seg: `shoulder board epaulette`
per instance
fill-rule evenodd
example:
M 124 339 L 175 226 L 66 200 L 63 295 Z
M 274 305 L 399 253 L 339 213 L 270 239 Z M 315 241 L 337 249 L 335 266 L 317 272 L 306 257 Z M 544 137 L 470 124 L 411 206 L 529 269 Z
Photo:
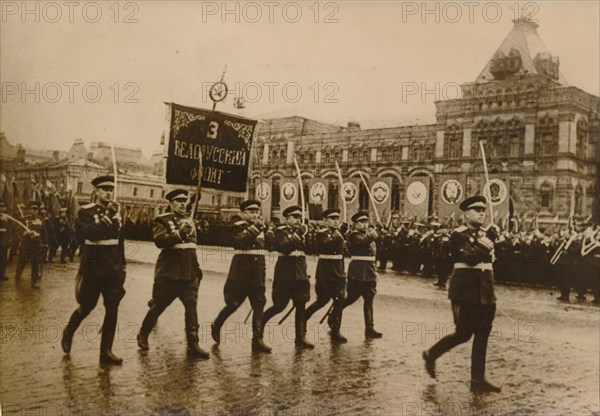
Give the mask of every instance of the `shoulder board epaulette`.
M 282 230 L 288 227 L 286 226 L 288 225 L 285 225 L 277 227 L 277 229 Z
M 81 208 L 86 209 L 88 209 L 93 207 L 97 204 L 93 202 L 90 203 L 82 206 Z
M 247 222 L 243 220 L 242 220 L 235 222 L 234 225 L 238 226 L 242 225 L 247 224 Z
M 463 225 L 460 226 L 454 229 L 455 232 L 462 232 L 468 229 L 467 228 L 467 227 Z
M 167 213 L 160 214 L 155 218 L 165 217 L 171 215 L 171 213 L 169 212 L 165 212 Z
M 325 228 L 321 228 L 316 231 L 320 233 L 324 232 L 327 232 L 328 230 L 328 228 L 324 227 Z

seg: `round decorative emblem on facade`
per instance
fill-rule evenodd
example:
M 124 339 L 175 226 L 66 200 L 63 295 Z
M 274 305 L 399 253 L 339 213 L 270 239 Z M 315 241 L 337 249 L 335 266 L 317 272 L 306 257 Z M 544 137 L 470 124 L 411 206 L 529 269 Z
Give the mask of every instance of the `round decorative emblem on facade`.
M 266 182 L 261 182 L 257 187 L 255 191 L 255 198 L 262 202 L 263 201 L 267 200 L 270 196 L 270 188 L 268 183 Z
M 324 201 L 326 196 L 327 190 L 325 186 L 322 182 L 315 182 L 311 187 L 310 191 L 310 195 L 311 201 L 318 204 L 322 204 Z
M 444 202 L 451 205 L 457 204 L 461 200 L 463 195 L 463 191 L 462 184 L 458 181 L 454 179 L 447 179 L 442 185 L 440 190 L 441 196 Z
M 414 181 L 408 185 L 407 192 L 407 198 L 409 202 L 413 205 L 418 205 L 422 204 L 425 200 L 427 196 L 427 188 L 423 182 L 418 181 Z
M 484 185 L 484 195 L 491 200 L 492 205 L 498 205 L 502 204 L 505 200 L 507 196 L 507 189 L 505 184 L 502 180 L 498 179 L 490 179 L 490 181 Z
M 358 194 L 358 191 L 356 185 L 352 182 L 345 182 L 343 185 L 343 192 L 344 198 L 347 204 L 353 203 L 357 198 Z
M 377 181 L 373 186 L 371 190 L 374 199 L 377 204 L 381 204 L 385 203 L 388 199 L 390 194 L 390 190 L 388 185 L 382 181 Z
M 296 194 L 297 190 L 295 185 L 291 182 L 287 182 L 282 186 L 281 190 L 281 194 L 284 201 L 289 202 L 294 201 L 296 198 Z

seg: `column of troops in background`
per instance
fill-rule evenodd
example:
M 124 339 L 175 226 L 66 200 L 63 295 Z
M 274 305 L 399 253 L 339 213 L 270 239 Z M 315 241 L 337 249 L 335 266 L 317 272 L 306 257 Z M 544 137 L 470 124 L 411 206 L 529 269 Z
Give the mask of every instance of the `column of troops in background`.
M 538 229 L 525 232 L 515 232 L 503 231 L 495 243 L 494 277 L 496 281 L 560 287 L 561 293 L 557 300 L 568 301 L 571 288 L 576 289 L 578 301 L 586 301 L 586 292 L 591 289 L 594 303 L 600 303 L 600 227 L 581 223 L 576 230 L 552 231 L 556 226 L 549 226 L 542 232 Z M 424 277 L 437 277 L 436 286 L 444 288 L 452 269 L 452 261 L 449 248 L 450 227 L 435 218 L 427 225 L 401 219 L 395 215 L 389 227 L 376 225 L 379 235 L 377 246 L 378 270 L 383 273 L 387 268 L 388 262 L 392 263 L 391 270 L 413 274 L 421 273 Z M 561 245 L 572 240 L 555 263 L 551 264 L 551 259 Z M 595 241 L 596 247 L 590 251 L 582 254 L 582 245 Z
M 75 238 L 73 226 L 67 218 L 66 208 L 62 208 L 56 217 L 50 216 L 44 205 L 36 200 L 30 202 L 27 208 L 20 205 L 17 213 L 9 213 L 4 202 L 0 200 L 0 282 L 9 278 L 6 274 L 6 265 L 15 261 L 15 283 L 20 284 L 22 274 L 27 263 L 31 263 L 31 284 L 33 288 L 38 288 L 43 275 L 44 264 L 52 261 L 61 247 L 60 260 L 64 265 L 68 258 L 72 263 L 79 244 Z M 7 215 L 21 222 L 21 225 L 8 218 Z

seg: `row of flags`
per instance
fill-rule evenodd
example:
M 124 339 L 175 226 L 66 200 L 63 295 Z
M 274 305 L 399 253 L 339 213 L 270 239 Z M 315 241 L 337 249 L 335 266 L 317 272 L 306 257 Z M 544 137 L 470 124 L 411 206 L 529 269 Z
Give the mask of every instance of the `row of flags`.
M 13 179 L 8 181 L 3 174 L 0 183 L 0 198 L 5 204 L 10 212 L 14 214 L 23 217 L 27 212 L 27 208 L 32 200 L 45 207 L 50 217 L 54 218 L 58 216 L 62 208 L 67 208 L 67 217 L 72 224 L 75 220 L 79 206 L 78 200 L 71 189 L 61 189 L 59 192 L 54 185 L 49 181 L 38 183 L 33 180 L 18 183 Z
M 306 201 L 310 219 L 320 220 L 320 212 L 330 206 L 342 207 L 344 198 L 346 204 L 347 218 L 349 218 L 363 206 L 367 205 L 373 218 L 375 208 L 381 219 L 391 218 L 393 191 L 391 177 L 381 177 L 367 182 L 373 203 L 368 200 L 368 193 L 361 178 L 344 178 L 340 189 L 339 179 L 328 179 L 314 178 L 303 180 Z M 442 175 L 435 185 L 430 177 L 416 176 L 407 178 L 403 199 L 404 208 L 402 215 L 406 218 L 426 218 L 431 214 L 432 198 L 437 197 L 437 213 L 440 218 L 449 218 L 460 214 L 459 205 L 466 197 L 466 179 Z M 278 186 L 274 186 L 273 179 L 260 179 L 255 185 L 254 197 L 261 201 L 264 218 L 270 217 L 273 201 L 273 192 L 278 192 L 279 208 L 282 211 L 290 205 L 300 205 L 300 187 L 297 178 L 279 178 Z M 509 180 L 501 177 L 491 177 L 489 190 L 482 190 L 483 183 L 470 185 L 475 189 L 473 193 L 489 192 L 494 209 L 495 219 L 501 221 L 509 216 Z M 329 200 L 336 197 L 334 202 Z

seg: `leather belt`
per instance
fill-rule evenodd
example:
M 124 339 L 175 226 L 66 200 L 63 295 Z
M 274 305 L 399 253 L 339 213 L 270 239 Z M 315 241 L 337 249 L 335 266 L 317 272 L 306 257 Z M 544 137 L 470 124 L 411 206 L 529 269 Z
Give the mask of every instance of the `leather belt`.
M 375 256 L 356 256 L 352 255 L 351 258 L 351 260 L 370 261 L 376 261 Z
M 180 243 L 176 244 L 169 248 L 170 249 L 196 249 L 197 247 L 196 243 L 190 242 L 186 242 L 188 243 Z
M 473 266 L 468 265 L 467 263 L 458 262 L 454 264 L 454 269 L 472 269 L 489 270 L 493 270 L 493 264 L 491 263 L 479 263 Z
M 263 249 L 250 249 L 248 250 L 235 250 L 234 254 L 237 255 L 255 255 L 264 256 L 265 254 L 265 250 Z
M 94 246 L 92 245 L 101 246 L 113 246 L 118 245 L 119 241 L 118 239 L 97 240 L 96 241 L 88 240 L 86 239 L 84 243 L 86 245 Z
M 305 254 L 303 251 L 299 250 L 295 250 L 287 254 L 286 254 L 279 252 L 278 255 L 280 257 L 298 257 L 305 256 Z
M 343 255 L 341 254 L 321 254 L 317 257 L 320 259 L 326 259 L 339 260 L 343 260 Z

